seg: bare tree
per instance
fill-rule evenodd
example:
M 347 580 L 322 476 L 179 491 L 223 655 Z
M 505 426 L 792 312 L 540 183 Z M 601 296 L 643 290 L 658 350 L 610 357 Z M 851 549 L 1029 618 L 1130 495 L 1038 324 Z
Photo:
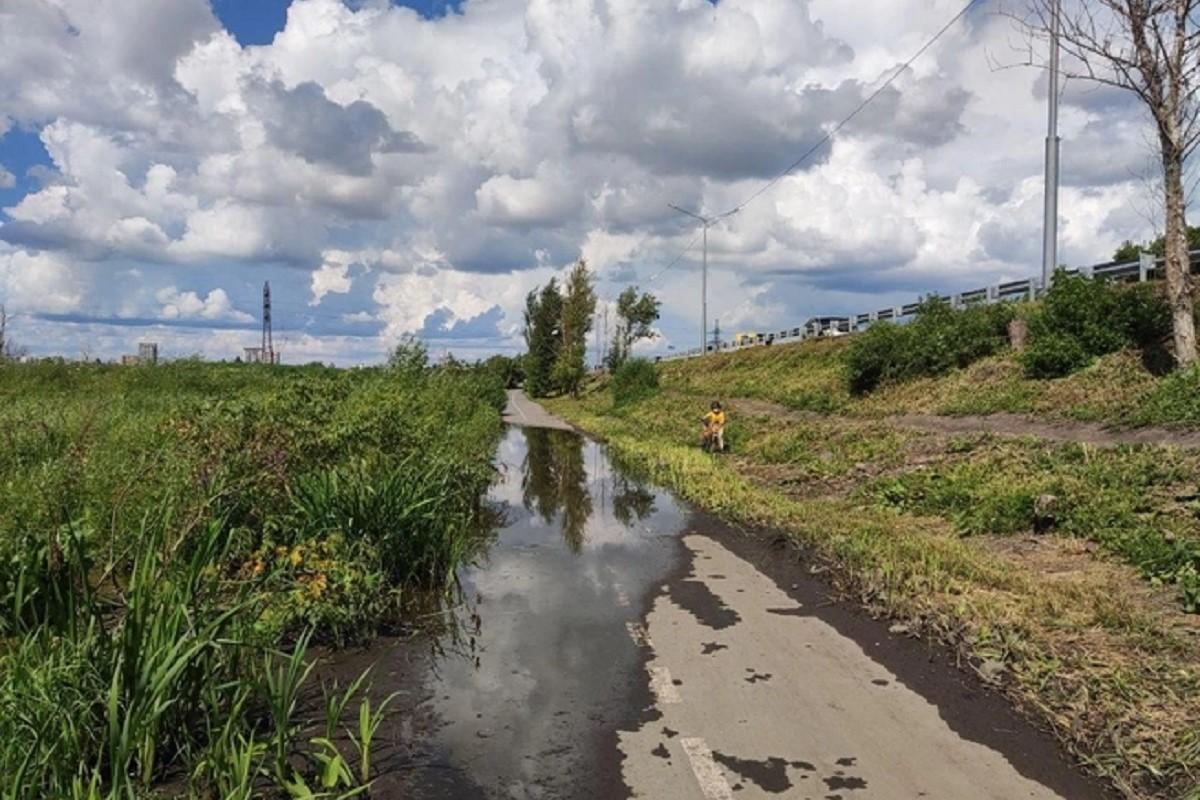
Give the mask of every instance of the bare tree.
M 0 304 L 0 362 L 7 360 L 11 360 L 16 361 L 22 359 L 27 353 L 26 349 L 17 345 L 10 336 L 8 332 L 7 326 L 9 319 L 4 305 Z
M 1068 57 L 1063 73 L 1068 77 L 1093 81 L 1133 92 L 1144 104 L 1154 122 L 1162 174 L 1167 296 L 1172 313 L 1174 356 L 1180 366 L 1192 365 L 1197 359 L 1186 220 L 1185 165 L 1200 140 L 1200 22 L 1197 18 L 1200 0 L 1025 0 L 1029 13 L 1018 21 L 1033 39 L 1048 39 L 1055 13 L 1060 16 L 1059 44 Z

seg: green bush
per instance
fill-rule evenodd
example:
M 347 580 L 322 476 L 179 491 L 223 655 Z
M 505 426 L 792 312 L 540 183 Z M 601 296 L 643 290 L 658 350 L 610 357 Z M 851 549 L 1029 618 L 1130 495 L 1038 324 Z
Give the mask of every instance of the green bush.
M 1149 285 L 1128 286 L 1059 271 L 1045 296 L 1029 317 L 1029 346 L 1021 357 L 1027 376 L 1035 378 L 1061 377 L 1090 364 L 1095 358 L 1127 348 L 1139 348 L 1148 366 L 1158 369 L 1168 363 L 1163 343 L 1170 332 L 1170 310 Z
M 1027 375 L 1034 378 L 1051 378 L 1066 375 L 1087 365 L 1092 358 L 1078 339 L 1067 334 L 1050 333 L 1039 336 L 1022 355 L 1022 364 Z
M 640 400 L 655 394 L 659 387 L 659 380 L 656 368 L 650 361 L 640 358 L 634 358 L 626 361 L 617 368 L 611 380 L 611 388 L 614 404 L 620 406 Z
M 864 394 L 885 383 L 942 374 L 998 352 L 1007 345 L 1007 327 L 1014 314 L 1012 307 L 1005 304 L 974 306 L 955 310 L 939 298 L 923 301 L 912 323 L 902 325 L 886 322 L 876 324 L 852 340 L 846 356 L 848 383 L 853 394 Z

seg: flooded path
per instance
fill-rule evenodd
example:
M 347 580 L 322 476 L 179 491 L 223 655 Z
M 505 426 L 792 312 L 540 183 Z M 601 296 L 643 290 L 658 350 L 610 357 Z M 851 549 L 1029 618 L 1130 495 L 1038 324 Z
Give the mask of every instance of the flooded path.
M 371 796 L 417 798 L 695 798 L 699 800 L 769 797 L 857 800 L 861 798 L 1093 798 L 1107 796 L 1064 762 L 1052 740 L 1023 723 L 1000 698 L 979 688 L 915 640 L 888 634 L 887 626 L 832 603 L 794 550 L 737 531 L 618 471 L 609 462 L 603 447 L 568 431 L 512 426 L 497 453 L 502 479 L 490 494 L 506 519 L 486 555 L 461 575 L 464 592 L 456 635 L 373 648 L 342 665 L 350 671 L 374 663 L 376 692 L 402 691 L 381 737 L 380 777 Z

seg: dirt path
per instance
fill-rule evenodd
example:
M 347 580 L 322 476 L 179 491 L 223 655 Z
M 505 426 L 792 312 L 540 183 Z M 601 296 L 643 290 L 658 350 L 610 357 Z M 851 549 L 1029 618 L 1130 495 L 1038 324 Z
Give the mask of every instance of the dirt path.
M 878 421 L 904 428 L 934 433 L 953 434 L 987 433 L 1013 437 L 1032 437 L 1061 442 L 1073 442 L 1101 447 L 1141 444 L 1200 449 L 1200 432 L 1184 432 L 1161 428 L 1117 430 L 1093 423 L 1075 422 L 1042 422 L 1007 412 L 984 416 L 966 416 L 956 417 L 922 414 L 906 414 L 877 418 L 862 418 L 863 422 Z M 818 413 L 797 410 L 765 400 L 750 398 L 742 398 L 729 401 L 732 408 L 747 414 L 799 421 L 818 421 L 829 417 Z M 851 417 L 836 417 L 840 421 L 859 419 Z
M 550 414 L 540 405 L 530 400 L 521 389 L 509 389 L 508 394 L 508 404 L 503 413 L 503 419 L 505 423 L 521 427 L 544 428 L 560 430 L 574 430 L 571 426 L 561 419 Z

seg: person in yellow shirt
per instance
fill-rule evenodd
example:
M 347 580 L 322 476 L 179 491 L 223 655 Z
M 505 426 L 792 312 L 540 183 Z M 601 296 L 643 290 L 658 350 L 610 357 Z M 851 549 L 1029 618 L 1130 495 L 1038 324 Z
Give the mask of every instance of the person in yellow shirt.
M 719 401 L 714 400 L 711 405 L 710 410 L 703 418 L 704 425 L 703 438 L 703 447 L 709 451 L 723 452 L 725 448 L 723 434 L 726 423 L 726 415 Z

